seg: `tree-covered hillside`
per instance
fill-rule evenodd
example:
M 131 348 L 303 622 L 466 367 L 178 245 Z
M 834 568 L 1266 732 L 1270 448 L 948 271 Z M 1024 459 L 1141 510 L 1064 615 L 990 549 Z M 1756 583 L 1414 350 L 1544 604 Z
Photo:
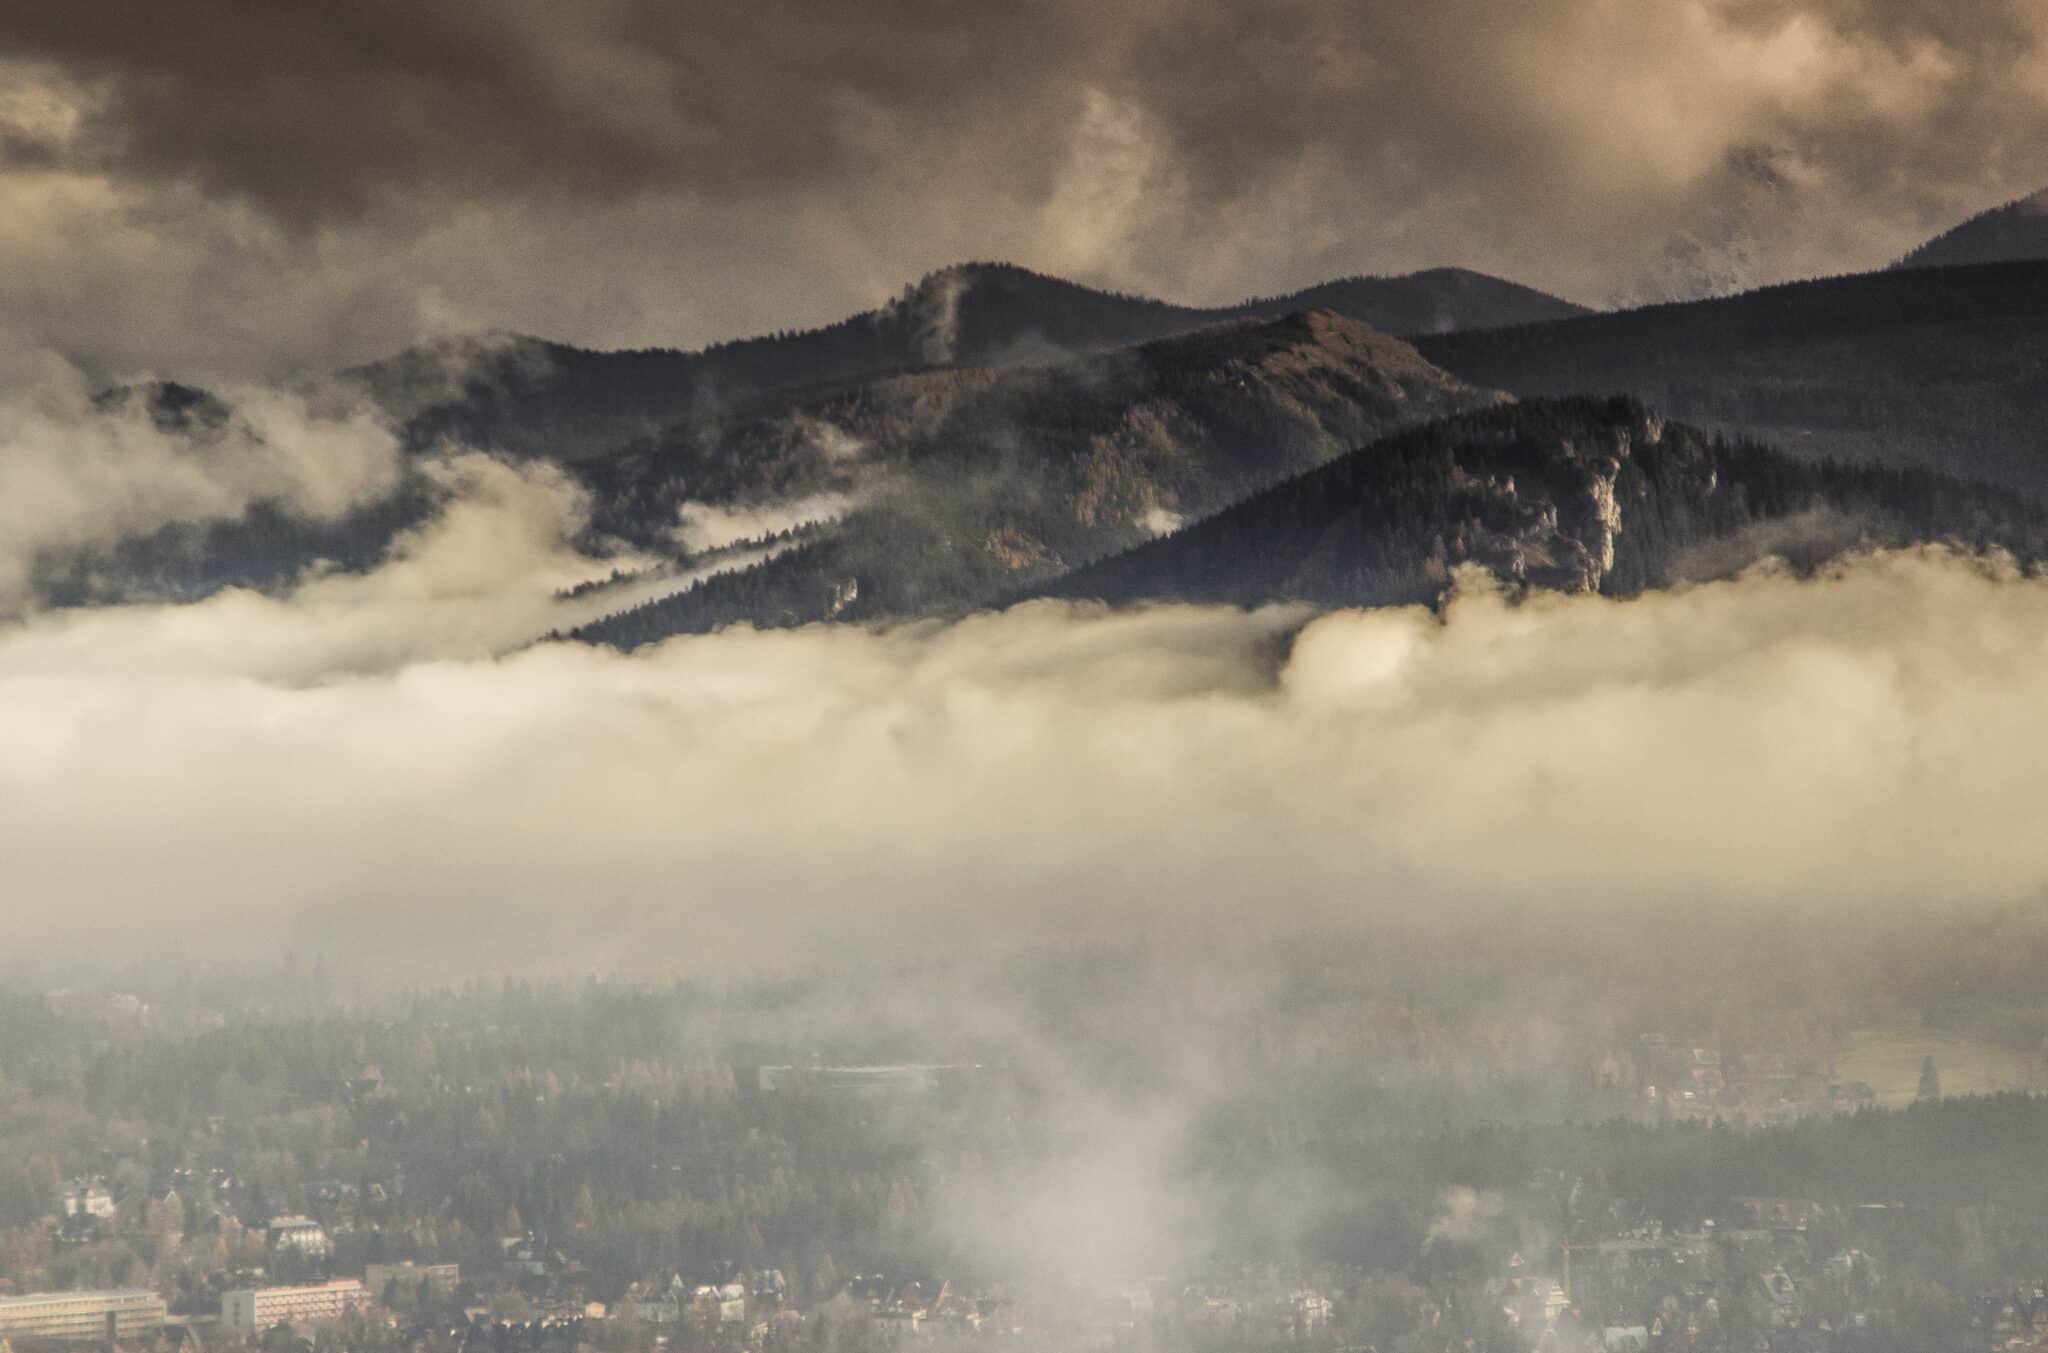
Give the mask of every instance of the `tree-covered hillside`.
M 1530 397 L 1625 391 L 1675 418 L 1764 437 L 1797 456 L 1882 460 L 1993 480 L 2031 491 L 2048 490 L 2048 262 L 1901 271 L 1796 283 L 1741 295 L 1492 331 L 1420 337 L 1416 344 L 1432 361 L 1475 383 Z
M 1974 216 L 1917 247 L 1894 264 L 1894 268 L 1922 268 L 2048 259 L 2048 190 L 2043 190 Z
M 1252 604 L 1289 598 L 1345 607 L 1428 602 L 1441 595 L 1458 565 L 1478 563 L 1512 584 L 1625 595 L 1736 566 L 1769 552 L 1812 561 L 1856 545 L 1952 540 L 1969 548 L 2000 544 L 2032 559 L 2048 551 L 2048 521 L 2031 502 L 2005 491 L 1915 470 L 1798 461 L 1755 442 L 1724 439 L 1664 420 L 1633 400 L 1532 401 L 1468 414 L 1390 437 L 1265 491 L 1187 529 L 1052 581 L 1043 594 L 1124 602 L 1154 599 Z
M 672 528 L 684 501 L 844 492 L 862 502 L 844 521 L 746 572 L 728 574 L 579 631 L 580 637 L 629 646 L 737 621 L 768 624 L 942 613 L 972 606 L 1153 535 L 1391 430 L 1497 401 L 1498 396 L 1454 380 L 1421 359 L 1410 345 L 1328 312 L 1313 312 L 1270 323 L 1240 322 L 1061 364 L 1001 372 L 931 372 L 845 389 L 709 428 L 686 425 L 586 471 L 602 503 L 601 526 L 628 539 L 651 539 Z
M 683 420 L 728 416 L 780 391 L 860 381 L 899 371 L 1041 362 L 1144 342 L 1232 319 L 1273 319 L 1310 308 L 1324 308 L 1392 334 L 1408 334 L 1549 320 L 1585 313 L 1582 308 L 1507 281 L 1452 268 L 1398 277 L 1350 277 L 1296 292 L 1205 309 L 1099 290 L 1005 264 L 974 263 L 929 274 L 884 307 L 811 331 L 775 333 L 689 352 L 667 349 L 597 352 L 520 336 L 456 340 L 416 349 L 358 370 L 352 375 L 407 424 L 410 439 L 421 447 L 442 439 L 570 460 L 594 456 Z

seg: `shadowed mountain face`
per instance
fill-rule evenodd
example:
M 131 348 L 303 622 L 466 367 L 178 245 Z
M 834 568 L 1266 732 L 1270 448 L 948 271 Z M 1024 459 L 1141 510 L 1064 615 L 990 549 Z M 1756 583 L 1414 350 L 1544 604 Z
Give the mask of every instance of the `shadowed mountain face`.
M 2048 260 L 2048 189 L 1977 215 L 1926 242 L 1892 265 L 1894 270 L 2041 260 Z
M 1500 330 L 1421 337 L 1416 344 L 1429 359 L 1474 383 L 1526 396 L 1625 392 L 1679 419 L 1759 436 L 1796 455 L 1875 459 L 1999 481 L 2034 493 L 2048 491 L 2048 263 L 2013 263 L 1965 268 L 1917 269 L 1801 283 L 1728 297 Z
M 2008 493 L 1919 471 L 1801 462 L 1754 443 L 1726 441 L 1662 419 L 1634 401 L 1577 399 L 1505 405 L 1401 433 L 1261 492 L 1185 530 L 1067 575 L 1041 588 L 1039 595 L 1128 603 L 1155 600 L 1251 605 L 1292 599 L 1337 607 L 1429 603 L 1443 595 L 1459 565 L 1479 565 L 1513 586 L 1622 595 L 1732 571 L 1769 554 L 1811 565 L 1858 546 L 1950 541 L 1971 549 L 1997 545 L 2036 560 L 2048 549 L 2048 526 L 2037 506 Z
M 682 426 L 618 456 L 582 467 L 604 508 L 598 524 L 610 533 L 650 545 L 669 536 L 691 502 L 751 508 L 770 498 L 804 501 L 830 494 L 856 505 L 842 521 L 809 534 L 780 557 L 591 626 L 580 636 L 629 646 L 736 621 L 776 624 L 956 611 L 1151 537 L 1384 433 L 1500 399 L 1448 376 L 1419 357 L 1411 345 L 1320 310 L 1269 323 L 1243 321 L 1051 366 L 915 373 L 796 398 L 720 424 Z
M 717 420 L 784 390 L 873 379 L 884 374 L 932 368 L 1039 364 L 1155 339 L 1230 319 L 1271 319 L 1317 307 L 1397 335 L 1542 321 L 1586 313 L 1582 308 L 1509 282 L 1453 268 L 1388 278 L 1355 277 L 1218 309 L 1198 309 L 1092 289 L 1006 265 L 971 264 L 931 274 L 886 306 L 819 330 L 766 336 L 687 353 L 667 349 L 599 353 L 519 336 L 455 340 L 410 351 L 351 373 L 406 424 L 410 441 L 422 447 L 443 438 L 529 455 L 575 460 L 597 455 L 686 419 Z
M 773 566 L 774 600 L 730 600 L 765 580 L 727 581 L 673 609 L 684 629 L 735 620 L 799 621 L 837 614 L 905 614 L 956 608 L 1146 538 L 1376 436 L 1502 397 L 1464 384 L 1425 362 L 1410 345 L 1325 310 L 1268 322 L 1239 320 L 1055 363 L 989 368 L 936 367 L 758 397 L 745 410 L 671 424 L 573 467 L 589 494 L 592 533 L 583 542 L 602 555 L 621 542 L 701 568 L 732 558 L 734 543 L 799 529 L 760 549 L 804 544 L 803 559 Z M 313 520 L 261 499 L 238 518 L 168 525 L 103 549 L 52 557 L 36 578 L 40 599 L 56 605 L 137 596 L 194 597 L 230 585 L 266 588 L 289 582 L 318 560 L 352 571 L 376 562 L 402 531 L 427 519 L 446 496 L 424 459 L 406 470 L 394 492 L 330 520 Z M 106 393 L 101 412 L 115 418 L 139 399 L 155 428 L 201 458 L 235 415 L 205 392 L 169 386 Z M 645 573 L 634 579 L 642 594 L 659 582 Z

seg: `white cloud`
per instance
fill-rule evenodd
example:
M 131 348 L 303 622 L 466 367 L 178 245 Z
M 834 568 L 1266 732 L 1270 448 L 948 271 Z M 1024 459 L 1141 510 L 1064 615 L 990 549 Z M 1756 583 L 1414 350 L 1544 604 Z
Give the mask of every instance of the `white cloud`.
M 856 495 L 845 493 L 823 493 L 796 498 L 748 504 L 713 504 L 689 500 L 680 506 L 675 536 L 679 546 L 692 554 L 718 550 L 740 542 L 758 539 L 800 526 L 833 521 L 851 511 L 860 501 Z
M 489 612 L 506 604 L 467 568 L 476 529 L 457 518 L 366 579 L 315 581 L 287 602 L 247 598 L 29 620 L 0 637 L 0 810 L 25 933 L 97 921 L 134 941 L 197 916 L 231 917 L 248 943 L 331 928 L 378 952 L 486 943 L 492 962 L 687 961 L 686 953 L 639 948 L 649 934 L 690 935 L 693 953 L 777 951 L 887 936 L 1025 938 L 1073 927 L 1115 931 L 1198 914 L 1281 928 L 1513 907 L 1570 909 L 1637 925 L 1695 911 L 1905 915 L 2036 895 L 2048 878 L 2027 826 L 2033 770 L 2048 751 L 2048 586 L 1930 553 L 1876 557 L 1810 582 L 1765 573 L 1632 601 L 1543 597 L 1518 607 L 1470 589 L 1440 622 L 1419 610 L 1337 614 L 1310 621 L 1276 670 L 1273 655 L 1301 615 L 1171 607 L 1122 615 L 1041 603 L 948 626 L 720 633 L 627 656 L 563 644 L 483 658 L 547 612 L 536 605 L 500 627 L 455 622 L 451 596 Z M 491 552 L 550 574 L 545 544 L 506 548 L 504 533 L 554 534 L 532 486 L 501 481 Z M 367 662 L 363 635 L 382 632 L 389 647 Z M 404 946 L 377 938 L 403 915 Z

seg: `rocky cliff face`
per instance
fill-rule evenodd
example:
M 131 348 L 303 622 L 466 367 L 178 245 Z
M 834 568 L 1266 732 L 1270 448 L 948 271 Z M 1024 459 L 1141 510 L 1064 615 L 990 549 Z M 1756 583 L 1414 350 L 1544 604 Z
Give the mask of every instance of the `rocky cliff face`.
M 1523 462 L 1521 478 L 1482 448 L 1452 470 L 1452 485 L 1469 506 L 1464 515 L 1440 534 L 1427 566 L 1432 575 L 1446 579 L 1458 564 L 1477 563 L 1505 581 L 1565 592 L 1596 592 L 1616 562 L 1616 540 L 1624 525 L 1616 482 L 1635 442 L 1635 429 L 1617 426 L 1582 447 L 1567 439 L 1557 445 L 1552 460 L 1532 468 Z

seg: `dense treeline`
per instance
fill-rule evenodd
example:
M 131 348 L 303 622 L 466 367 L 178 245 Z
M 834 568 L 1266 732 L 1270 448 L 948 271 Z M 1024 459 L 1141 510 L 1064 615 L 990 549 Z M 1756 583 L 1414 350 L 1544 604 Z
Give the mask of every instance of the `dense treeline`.
M 1674 418 L 1752 432 L 1794 454 L 1911 464 L 2036 491 L 2048 489 L 2048 272 L 2048 261 L 1887 272 L 1781 285 L 1739 295 L 1497 330 L 1418 338 L 1424 356 L 1470 381 L 1532 397 L 1624 391 Z
M 1632 400 L 1534 401 L 1466 415 L 1393 436 L 1251 497 L 1188 529 L 1065 576 L 1044 588 L 1045 594 L 1122 602 L 1167 599 L 1255 604 L 1284 598 L 1351 607 L 1429 602 L 1442 594 L 1457 564 L 1480 563 L 1508 581 L 1625 595 L 1744 563 L 1767 551 L 1811 563 L 1854 545 L 1946 540 L 1974 550 L 1997 544 L 2031 560 L 2048 551 L 2048 522 L 2034 504 L 2011 493 L 1917 470 L 1794 460 L 1767 447 L 1668 424 Z M 1787 529 L 1758 535 L 1754 529 L 1774 522 Z
M 1942 267 L 2048 259 L 2048 192 L 2032 194 L 1974 216 L 1917 247 L 1892 265 L 1896 269 Z

